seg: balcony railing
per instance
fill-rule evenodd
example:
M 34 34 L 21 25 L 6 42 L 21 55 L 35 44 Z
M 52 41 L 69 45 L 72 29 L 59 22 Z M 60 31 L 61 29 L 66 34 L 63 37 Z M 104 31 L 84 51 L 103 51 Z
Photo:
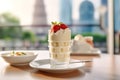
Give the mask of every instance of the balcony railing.
M 7 40 L 9 41 L 3 39 L 2 42 L 1 46 L 0 44 L 1 50 L 9 50 L 24 49 L 38 49 L 36 50 L 44 49 L 48 49 L 47 44 L 48 46 L 47 42 L 45 42 L 47 38 L 46 38 L 48 33 L 48 29 L 50 29 L 50 25 L 1 25 L 0 28 L 13 27 L 17 27 L 15 26 L 23 28 L 22 29 L 22 31 L 27 31 L 25 30 L 31 31 L 36 34 L 37 38 L 38 39 L 41 39 L 39 40 L 40 41 L 36 40 L 36 42 L 32 43 L 28 41 L 29 40 L 24 41 L 19 37 L 18 37 L 15 39 L 9 40 L 11 41 Z M 73 25 L 75 24 L 72 24 L 68 25 L 74 33 L 72 34 L 80 34 L 82 33 L 78 31 L 78 32 L 75 30 L 81 29 L 83 27 L 90 28 L 88 27 L 96 28 L 97 30 L 92 32 L 92 33 L 96 33 L 101 32 L 98 34 L 102 34 L 106 35 L 104 31 L 102 31 L 100 26 L 102 25 L 98 24 L 84 24 L 76 25 L 78 24 Z M 107 45 L 105 40 L 104 42 L 100 43 L 99 42 L 95 42 L 95 47 L 100 48 L 103 52 L 107 52 Z

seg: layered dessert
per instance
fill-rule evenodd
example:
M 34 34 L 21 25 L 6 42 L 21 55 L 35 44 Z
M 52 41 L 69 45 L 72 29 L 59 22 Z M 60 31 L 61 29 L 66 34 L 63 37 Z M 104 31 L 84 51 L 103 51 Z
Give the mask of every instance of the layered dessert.
M 52 22 L 52 24 L 51 28 L 48 33 L 48 36 L 49 48 L 51 59 L 55 61 L 60 63 L 61 61 L 61 63 L 64 62 L 68 62 L 70 58 L 70 52 L 71 38 L 71 31 L 66 24 L 59 22 Z
M 93 37 L 92 36 L 88 36 L 84 37 L 81 35 L 79 34 L 75 36 L 72 43 L 71 52 L 74 53 L 91 53 L 91 52 L 94 48 Z

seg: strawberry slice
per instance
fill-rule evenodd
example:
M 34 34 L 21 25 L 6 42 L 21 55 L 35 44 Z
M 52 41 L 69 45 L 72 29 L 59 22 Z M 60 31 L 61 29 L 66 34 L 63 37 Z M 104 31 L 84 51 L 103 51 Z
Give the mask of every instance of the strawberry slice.
M 60 23 L 60 27 L 61 29 L 65 29 L 69 27 L 65 24 L 63 23 Z
M 59 24 L 56 23 L 58 22 L 52 22 L 52 26 L 51 31 L 52 32 L 56 33 L 59 29 L 60 31 L 60 27 Z
M 61 22 L 52 22 L 52 25 L 51 32 L 57 33 L 56 32 L 61 29 L 65 29 L 69 27 L 65 24 Z
M 53 28 L 52 28 L 55 33 L 59 30 L 60 30 L 60 29 L 59 25 L 54 25 Z

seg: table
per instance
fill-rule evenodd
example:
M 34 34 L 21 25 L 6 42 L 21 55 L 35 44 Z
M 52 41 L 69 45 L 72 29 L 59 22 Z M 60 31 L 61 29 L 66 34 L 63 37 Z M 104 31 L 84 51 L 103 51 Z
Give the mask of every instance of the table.
M 23 66 L 12 66 L 7 63 L 0 57 L 0 80 L 120 80 L 120 55 L 112 55 L 106 54 L 102 54 L 99 56 L 73 56 L 72 54 L 71 58 L 76 59 L 82 60 L 83 59 L 90 59 L 94 60 L 91 62 L 87 62 L 84 68 L 80 70 L 76 70 L 72 72 L 68 73 L 59 74 L 53 73 L 49 73 L 37 70 L 38 69 L 34 69 L 28 66 L 29 65 Z M 47 59 L 49 58 L 49 54 L 48 51 L 39 51 L 38 50 L 39 54 L 36 59 L 42 59 L 46 58 Z

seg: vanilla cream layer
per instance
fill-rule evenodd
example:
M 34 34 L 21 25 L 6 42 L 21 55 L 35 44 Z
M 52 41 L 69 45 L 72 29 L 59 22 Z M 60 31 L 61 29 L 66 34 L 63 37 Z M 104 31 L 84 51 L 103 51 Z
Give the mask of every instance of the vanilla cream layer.
M 49 46 L 56 47 L 66 47 L 71 45 L 71 41 L 63 42 L 58 42 L 52 41 L 54 42 L 49 42 Z
M 59 54 L 55 53 L 51 53 L 50 57 L 51 55 L 51 59 L 55 60 L 56 61 L 62 62 L 66 62 L 70 60 L 70 53 L 61 53 Z
M 65 53 L 70 53 L 70 47 L 49 47 L 50 54 L 51 53 L 58 53 L 56 54 Z
M 55 33 L 50 31 L 49 29 L 48 40 L 49 41 L 70 41 L 71 39 L 71 30 L 68 28 L 64 29 L 66 30 L 61 29 Z

